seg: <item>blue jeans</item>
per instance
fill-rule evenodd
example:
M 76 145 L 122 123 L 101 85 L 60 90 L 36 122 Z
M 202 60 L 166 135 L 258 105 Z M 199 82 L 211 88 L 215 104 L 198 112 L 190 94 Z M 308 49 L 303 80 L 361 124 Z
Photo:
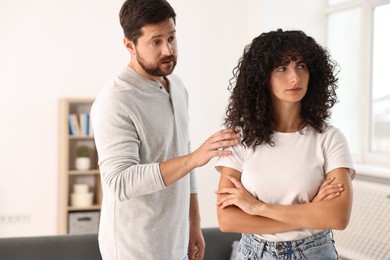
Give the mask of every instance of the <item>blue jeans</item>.
M 316 259 L 321 260 L 338 260 L 338 254 L 334 245 L 334 241 L 332 238 L 330 230 L 326 230 L 307 238 L 299 240 L 279 242 L 270 242 L 259 238 L 250 234 L 242 234 L 242 238 L 241 238 L 237 253 L 237 260 L 273 260 L 277 259 L 290 260 L 312 260 Z

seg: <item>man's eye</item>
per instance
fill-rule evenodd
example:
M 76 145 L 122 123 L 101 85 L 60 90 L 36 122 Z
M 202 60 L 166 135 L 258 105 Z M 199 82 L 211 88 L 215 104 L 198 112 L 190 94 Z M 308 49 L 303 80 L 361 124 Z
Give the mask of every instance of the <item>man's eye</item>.
M 152 45 L 157 46 L 159 45 L 161 41 L 154 41 L 153 40 Z

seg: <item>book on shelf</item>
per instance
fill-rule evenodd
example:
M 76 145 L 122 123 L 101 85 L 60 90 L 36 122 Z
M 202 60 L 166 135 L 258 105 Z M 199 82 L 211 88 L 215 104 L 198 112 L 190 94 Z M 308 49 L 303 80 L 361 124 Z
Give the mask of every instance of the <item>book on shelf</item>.
M 78 119 L 77 114 L 69 114 L 68 118 L 69 124 L 70 134 L 73 135 L 80 135 L 81 131 L 80 125 Z
M 77 114 L 73 113 L 68 115 L 69 127 L 70 135 L 81 136 L 93 136 L 93 133 L 91 125 L 90 115 L 87 113 L 83 113 Z
M 89 116 L 88 125 L 89 125 L 88 129 L 89 133 L 88 131 L 89 136 L 93 136 L 94 134 L 92 126 L 92 121 Z
M 89 135 L 89 114 L 85 113 L 81 113 L 80 115 L 79 113 L 80 123 L 81 131 L 81 135 L 85 135 L 85 136 Z

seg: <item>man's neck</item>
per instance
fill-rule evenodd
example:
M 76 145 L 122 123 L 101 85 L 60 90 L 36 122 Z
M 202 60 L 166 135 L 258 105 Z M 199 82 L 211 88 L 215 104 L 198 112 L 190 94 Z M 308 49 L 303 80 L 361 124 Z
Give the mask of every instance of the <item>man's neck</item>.
M 168 93 L 169 93 L 169 83 L 168 79 L 164 76 L 153 76 L 149 74 L 145 71 L 138 65 L 136 64 L 132 64 L 131 62 L 127 65 L 131 68 L 140 76 L 153 81 L 157 82 L 163 86 Z

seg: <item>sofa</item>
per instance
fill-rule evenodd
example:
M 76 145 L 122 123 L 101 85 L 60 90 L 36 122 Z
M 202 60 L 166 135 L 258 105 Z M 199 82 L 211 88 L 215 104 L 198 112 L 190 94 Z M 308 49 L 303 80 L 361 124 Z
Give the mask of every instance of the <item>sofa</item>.
M 0 238 L 0 259 L 3 260 L 99 260 L 101 257 L 98 246 L 98 239 L 97 234 L 84 234 L 80 235 L 66 235 L 50 236 L 26 237 Z M 205 260 L 229 260 L 232 252 L 232 246 L 234 242 L 239 240 L 241 235 L 237 233 L 223 233 L 217 228 L 203 228 L 202 230 L 206 244 Z

